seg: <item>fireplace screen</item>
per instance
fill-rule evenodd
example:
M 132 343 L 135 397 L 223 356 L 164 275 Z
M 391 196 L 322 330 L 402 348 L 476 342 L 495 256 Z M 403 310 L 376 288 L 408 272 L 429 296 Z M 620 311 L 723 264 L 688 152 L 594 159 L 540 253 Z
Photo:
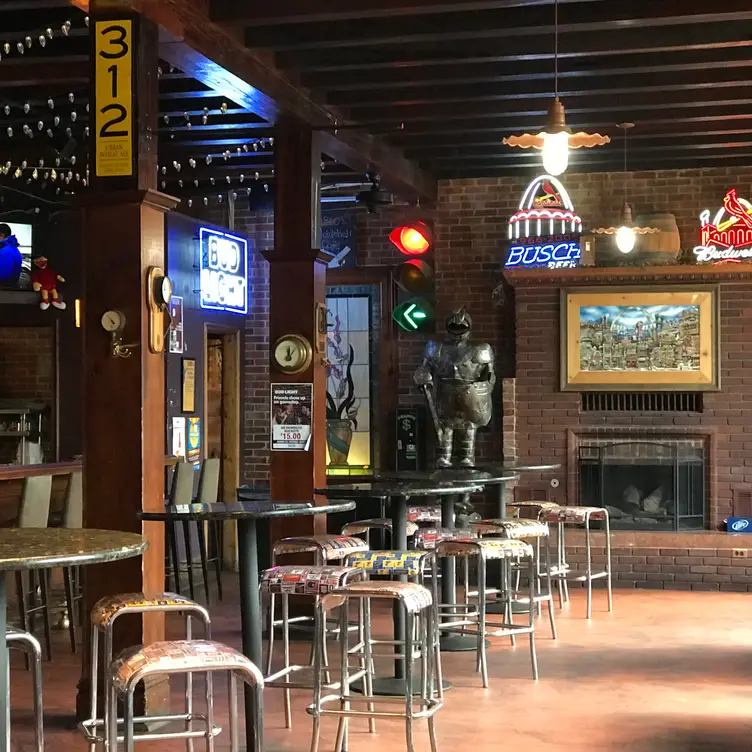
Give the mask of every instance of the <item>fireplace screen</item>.
M 705 449 L 703 440 L 690 440 L 594 442 L 579 446 L 579 475 L 581 504 L 604 507 L 609 510 L 612 528 L 620 529 L 683 530 L 703 529 L 706 523 L 705 464 Z

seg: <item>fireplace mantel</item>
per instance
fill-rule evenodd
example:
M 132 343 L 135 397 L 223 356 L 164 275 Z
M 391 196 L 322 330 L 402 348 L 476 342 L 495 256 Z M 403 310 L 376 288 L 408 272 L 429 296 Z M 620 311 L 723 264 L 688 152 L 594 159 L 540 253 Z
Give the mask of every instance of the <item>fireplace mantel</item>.
M 688 265 L 629 267 L 579 267 L 571 269 L 510 269 L 503 272 L 505 280 L 514 287 L 549 286 L 559 287 L 576 285 L 647 284 L 723 283 L 748 282 L 752 279 L 752 263 L 726 263 L 715 265 Z

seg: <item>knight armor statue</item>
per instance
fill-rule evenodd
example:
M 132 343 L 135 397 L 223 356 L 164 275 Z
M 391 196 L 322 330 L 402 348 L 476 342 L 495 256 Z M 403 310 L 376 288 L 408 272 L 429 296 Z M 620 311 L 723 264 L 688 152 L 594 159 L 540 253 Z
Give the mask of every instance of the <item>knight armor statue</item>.
M 454 311 L 446 321 L 447 340 L 443 343 L 428 341 L 422 365 L 415 372 L 414 381 L 425 393 L 436 429 L 438 440 L 437 467 L 444 468 L 452 466 L 471 467 L 475 466 L 475 442 L 477 427 L 489 424 L 492 414 L 492 395 L 495 379 L 493 350 L 489 344 L 473 344 L 469 341 L 472 324 L 471 317 L 463 307 Z

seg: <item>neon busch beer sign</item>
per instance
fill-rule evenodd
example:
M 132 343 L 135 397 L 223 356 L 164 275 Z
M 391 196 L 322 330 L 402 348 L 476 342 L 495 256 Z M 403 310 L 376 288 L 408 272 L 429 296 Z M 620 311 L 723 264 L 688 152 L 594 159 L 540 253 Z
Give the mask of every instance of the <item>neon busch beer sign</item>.
M 529 184 L 520 202 L 518 211 L 508 220 L 508 237 L 510 244 L 505 264 L 505 268 L 565 268 L 579 265 L 581 255 L 580 240 L 582 221 L 575 211 L 568 193 L 558 179 L 549 175 L 542 175 Z
M 737 197 L 736 188 L 731 188 L 723 198 L 723 204 L 711 223 L 709 210 L 703 211 L 700 216 L 701 223 L 700 238 L 701 244 L 693 248 L 697 263 L 723 263 L 727 262 L 740 263 L 744 260 L 752 260 L 752 204 L 745 199 Z

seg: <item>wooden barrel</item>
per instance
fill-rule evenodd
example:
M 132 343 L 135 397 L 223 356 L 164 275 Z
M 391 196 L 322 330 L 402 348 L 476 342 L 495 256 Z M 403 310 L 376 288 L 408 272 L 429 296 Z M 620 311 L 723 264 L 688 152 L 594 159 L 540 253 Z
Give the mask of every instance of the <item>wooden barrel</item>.
M 679 232 L 675 216 L 670 213 L 652 213 L 639 216 L 635 220 L 636 225 L 642 227 L 651 227 L 659 229 L 659 233 L 640 235 L 638 239 L 638 248 L 642 257 L 641 261 L 646 264 L 666 264 L 674 261 L 678 262 L 681 252 L 681 245 Z

